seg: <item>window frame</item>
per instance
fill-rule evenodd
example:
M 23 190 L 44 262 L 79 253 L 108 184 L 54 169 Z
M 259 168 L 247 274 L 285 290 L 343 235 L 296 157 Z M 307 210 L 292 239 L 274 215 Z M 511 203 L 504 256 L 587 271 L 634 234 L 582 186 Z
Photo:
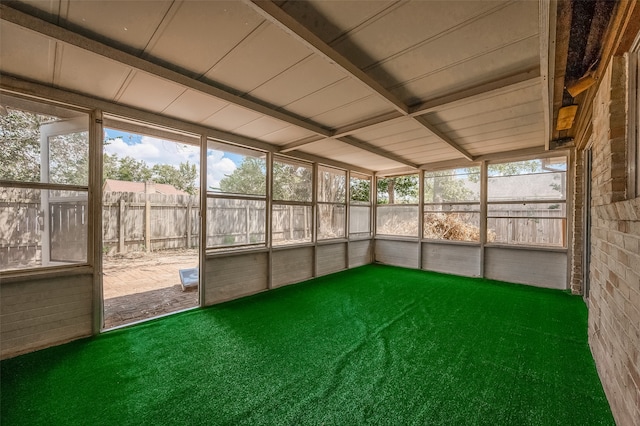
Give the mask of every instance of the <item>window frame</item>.
M 465 167 L 457 167 L 445 169 L 432 170 L 424 171 L 423 176 L 423 190 L 422 216 L 421 218 L 423 222 L 421 239 L 428 242 L 446 242 L 461 243 L 480 244 L 482 240 L 482 230 L 481 197 L 482 180 L 481 165 L 472 165 Z M 450 176 L 453 176 L 455 171 L 462 168 L 470 168 L 477 169 L 477 173 L 463 173 L 466 175 L 477 174 L 478 178 L 478 200 L 458 201 L 426 202 L 426 180 L 433 177 L 427 175 L 432 173 L 445 172 L 451 172 Z M 473 213 L 478 215 L 478 240 L 467 240 L 425 237 L 425 233 L 427 229 L 425 225 L 425 215 L 429 213 Z M 427 209 L 438 206 L 477 206 L 477 209 L 467 210 L 460 210 L 458 209 L 445 211 L 443 210 Z
M 94 261 L 93 251 L 91 245 L 91 237 L 95 224 L 92 218 L 93 199 L 97 196 L 90 191 L 93 170 L 95 166 L 95 153 L 92 148 L 95 144 L 91 141 L 95 138 L 94 113 L 82 108 L 66 105 L 61 105 L 52 100 L 34 99 L 18 94 L 1 91 L 0 95 L 20 103 L 25 102 L 25 106 L 15 108 L 31 114 L 47 115 L 60 120 L 44 124 L 40 127 L 49 127 L 60 126 L 60 130 L 46 133 L 42 133 L 39 129 L 38 140 L 40 147 L 39 159 L 40 173 L 40 181 L 0 179 L 0 188 L 6 188 L 27 189 L 41 191 L 40 197 L 49 203 L 50 191 L 73 192 L 86 194 L 82 196 L 77 195 L 68 198 L 87 201 L 84 208 L 86 213 L 82 221 L 87 233 L 83 241 L 84 251 L 84 260 L 76 261 L 60 261 L 50 259 L 50 253 L 44 256 L 44 247 L 46 243 L 51 251 L 51 225 L 52 219 L 49 214 L 43 214 L 43 224 L 38 226 L 40 234 L 40 263 L 35 265 L 12 267 L 5 269 L 0 268 L 0 275 L 45 274 L 51 271 L 90 266 Z M 77 132 L 79 128 L 81 132 L 86 132 L 87 156 L 87 175 L 85 184 L 51 183 L 50 170 L 51 162 L 50 151 L 42 152 L 43 136 L 53 137 Z M 70 118 L 61 116 L 58 111 L 76 112 L 78 116 Z M 43 173 L 48 174 L 46 182 L 42 182 Z M 83 122 L 83 127 L 78 127 L 78 123 Z M 43 166 L 44 158 L 48 163 Z
M 627 130 L 628 138 L 628 150 L 627 173 L 628 179 L 627 186 L 629 190 L 627 198 L 640 198 L 640 31 L 630 50 L 626 55 L 627 59 L 628 87 L 628 126 Z
M 316 193 L 316 237 L 317 241 L 343 240 L 347 238 L 348 231 L 347 220 L 347 197 L 349 196 L 348 181 L 348 174 L 346 170 L 321 164 L 317 164 Z M 320 210 L 322 206 L 342 206 L 344 211 L 343 216 L 344 218 L 342 222 L 343 232 L 342 236 L 326 237 L 321 237 L 320 233 L 321 225 Z M 321 175 L 323 171 L 342 176 L 344 179 L 344 192 L 342 201 L 324 201 L 320 199 L 320 187 Z
M 406 173 L 408 174 L 390 175 L 377 175 L 375 178 L 375 190 L 374 194 L 376 199 L 375 209 L 376 207 L 375 224 L 372 224 L 375 230 L 375 237 L 379 236 L 387 238 L 396 238 L 421 239 L 420 230 L 420 201 L 421 197 L 420 193 L 421 187 L 420 179 L 421 173 Z M 388 206 L 394 206 L 411 207 L 415 208 L 415 223 L 416 229 L 415 233 L 411 234 L 385 233 L 380 233 L 379 228 L 380 208 L 390 207 Z M 393 178 L 408 177 L 411 176 L 416 176 L 416 201 L 409 203 L 380 203 L 378 196 L 378 184 L 379 180 Z
M 263 155 L 265 160 L 265 171 L 264 194 L 245 194 L 222 192 L 210 191 L 207 184 L 206 198 L 207 202 L 204 208 L 207 212 L 206 218 L 207 222 L 204 232 L 206 233 L 210 220 L 215 220 L 215 215 L 209 213 L 210 204 L 209 200 L 256 201 L 260 201 L 264 202 L 264 218 L 263 222 L 264 236 L 264 241 L 253 243 L 249 241 L 238 244 L 233 244 L 209 245 L 208 242 L 205 248 L 206 252 L 212 252 L 261 248 L 266 248 L 268 244 L 268 217 L 267 212 L 269 208 L 268 198 L 269 166 L 268 152 L 253 148 L 245 147 L 238 147 L 239 150 L 258 153 Z M 224 152 L 228 152 L 232 153 L 232 150 L 224 151 L 224 147 L 235 148 L 234 144 L 212 139 L 207 139 L 207 150 L 215 148 L 210 148 L 211 144 L 219 145 L 222 149 L 216 149 Z M 204 241 L 208 241 L 208 235 L 206 235 Z M 251 157 L 254 158 L 261 158 L 257 155 Z M 207 172 L 211 171 L 207 167 Z M 246 235 L 250 235 L 249 230 Z M 249 155 L 245 155 L 245 157 L 250 157 Z
M 375 177 L 372 175 L 367 175 L 362 173 L 350 171 L 347 176 L 348 182 L 347 201 L 348 203 L 347 212 L 346 235 L 349 240 L 360 240 L 369 239 L 373 236 L 372 202 L 373 190 L 375 181 Z M 352 207 L 356 208 L 360 207 L 364 207 L 368 209 L 368 231 L 353 233 L 351 227 Z M 365 202 L 361 201 L 356 201 L 352 199 L 352 192 L 351 181 L 352 179 L 365 180 L 369 180 L 369 192 L 368 201 Z
M 546 155 L 541 155 L 523 158 L 516 158 L 492 161 L 487 163 L 485 176 L 486 184 L 486 192 L 485 196 L 486 204 L 486 210 L 485 217 L 480 219 L 485 221 L 485 246 L 491 247 L 526 248 L 540 250 L 567 250 L 569 245 L 568 237 L 569 233 L 570 207 L 570 200 L 568 196 L 569 189 L 570 167 L 571 156 L 565 152 L 553 152 Z M 564 171 L 550 172 L 551 173 L 564 173 L 564 177 L 565 185 L 563 198 L 529 199 L 518 199 L 490 200 L 489 179 L 490 181 L 489 169 L 492 165 L 514 163 L 526 161 L 544 160 L 551 158 L 564 158 L 566 167 Z M 550 204 L 565 204 L 564 216 L 536 216 L 529 219 L 544 219 L 559 220 L 563 221 L 562 230 L 562 245 L 538 244 L 529 242 L 525 243 L 501 242 L 491 242 L 488 237 L 491 230 L 488 223 L 489 219 L 516 219 L 520 218 L 527 219 L 527 216 L 510 216 L 492 215 L 490 206 L 495 205 L 509 205 Z M 521 175 L 542 174 L 539 172 L 533 172 Z
M 270 171 L 271 175 L 271 198 L 271 211 L 269 227 L 270 238 L 270 247 L 276 249 L 283 247 L 287 247 L 313 244 L 316 242 L 314 204 L 315 204 L 316 180 L 315 178 L 317 163 L 309 162 L 295 158 L 278 155 L 273 155 L 272 158 Z M 292 165 L 296 165 L 308 168 L 311 173 L 310 186 L 311 184 L 310 192 L 311 198 L 309 201 L 287 200 L 276 199 L 273 192 L 276 185 L 274 169 L 277 162 Z M 289 240 L 275 241 L 274 236 L 275 212 L 277 206 L 304 207 L 305 210 L 310 209 L 308 214 L 309 220 L 304 229 L 305 237 L 302 241 L 294 239 Z M 308 232 L 309 237 L 306 236 Z

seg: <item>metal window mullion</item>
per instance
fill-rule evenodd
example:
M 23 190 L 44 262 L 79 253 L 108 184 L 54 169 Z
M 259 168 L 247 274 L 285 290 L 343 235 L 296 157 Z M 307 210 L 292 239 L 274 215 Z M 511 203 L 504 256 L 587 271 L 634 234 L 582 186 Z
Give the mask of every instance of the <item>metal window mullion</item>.
M 266 282 L 267 289 L 273 289 L 273 255 L 272 232 L 272 226 L 273 228 L 272 220 L 273 214 L 272 210 L 273 206 L 273 154 L 269 152 L 266 155 L 266 200 L 265 223 L 265 242 L 268 249 L 267 272 L 267 284 Z
M 418 218 L 417 216 L 418 224 L 418 269 L 423 269 L 423 258 L 422 253 L 423 249 L 423 245 L 422 241 L 424 237 L 424 174 L 425 174 L 424 170 L 419 170 L 418 175 Z
M 207 208 L 207 162 L 208 140 L 207 135 L 200 135 L 200 206 L 199 211 L 200 217 L 199 246 L 198 250 L 199 266 L 199 277 L 198 295 L 199 299 L 198 303 L 200 307 L 204 307 L 206 302 L 205 298 L 207 284 L 206 279 L 206 260 L 207 240 L 207 223 L 208 219 Z
M 318 163 L 314 163 L 312 167 L 312 213 L 311 217 L 312 223 L 312 231 L 311 235 L 313 246 L 313 261 L 312 268 L 313 266 L 312 275 L 313 277 L 317 277 L 318 265 L 317 232 L 318 222 L 318 213 L 317 202 L 318 198 L 317 193 L 319 185 L 318 184 L 318 178 L 319 174 L 318 171 L 319 167 Z
M 103 299 L 103 282 L 102 273 L 103 269 L 102 246 L 102 196 L 103 140 L 103 115 L 101 110 L 94 110 L 91 114 L 89 124 L 89 149 L 88 204 L 88 215 L 90 219 L 88 223 L 88 239 L 87 243 L 88 251 L 87 262 L 93 266 L 93 295 L 92 322 L 93 334 L 97 334 L 102 330 L 104 320 Z
M 480 260 L 479 265 L 480 269 L 479 274 L 480 277 L 485 277 L 485 268 L 486 250 L 488 226 L 487 220 L 488 206 L 487 199 L 488 201 L 488 166 L 487 161 L 482 161 L 480 168 L 480 247 Z

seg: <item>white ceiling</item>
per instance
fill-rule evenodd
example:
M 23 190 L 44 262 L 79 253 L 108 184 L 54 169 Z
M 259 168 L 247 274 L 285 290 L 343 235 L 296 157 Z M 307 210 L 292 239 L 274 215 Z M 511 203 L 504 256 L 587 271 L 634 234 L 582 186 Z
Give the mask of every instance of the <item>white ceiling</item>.
M 543 93 L 547 86 L 541 68 L 541 36 L 540 3 L 536 1 L 291 1 L 272 3 L 245 1 L 103 1 L 45 0 L 2 3 L 0 27 L 0 73 L 114 102 L 264 142 L 290 153 L 303 152 L 377 171 L 449 161 L 473 159 L 484 155 L 529 148 L 544 148 L 549 136 L 544 119 L 549 114 Z

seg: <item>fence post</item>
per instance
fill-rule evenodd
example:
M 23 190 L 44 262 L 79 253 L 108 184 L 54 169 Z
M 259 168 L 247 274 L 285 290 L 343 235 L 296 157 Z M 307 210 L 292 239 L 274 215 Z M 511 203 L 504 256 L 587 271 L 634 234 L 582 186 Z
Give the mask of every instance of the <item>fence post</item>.
M 119 227 L 118 240 L 118 253 L 125 253 L 125 204 L 124 195 L 121 195 L 119 202 L 119 219 L 118 223 Z
M 246 244 L 250 244 L 251 243 L 250 238 L 250 207 L 248 204 L 245 209 L 246 209 Z
M 151 206 L 150 195 L 155 193 L 155 184 L 152 182 L 145 182 L 145 251 L 150 253 L 151 243 Z
M 293 210 L 293 206 L 289 205 L 288 207 L 289 211 L 289 239 L 292 240 L 293 240 L 294 232 L 293 234 L 294 221 L 293 214 L 294 214 Z
M 186 244 L 186 248 L 189 249 L 191 248 L 191 199 L 189 195 L 189 199 L 186 206 L 186 239 L 187 237 Z

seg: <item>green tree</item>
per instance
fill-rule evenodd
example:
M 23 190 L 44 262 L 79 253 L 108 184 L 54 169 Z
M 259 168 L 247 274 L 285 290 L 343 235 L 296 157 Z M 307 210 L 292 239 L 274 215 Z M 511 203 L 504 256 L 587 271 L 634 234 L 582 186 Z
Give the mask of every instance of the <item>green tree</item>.
M 363 202 L 367 203 L 370 202 L 371 196 L 371 180 L 367 179 L 352 178 L 350 180 L 350 198 L 352 202 Z
M 273 162 L 273 199 L 278 200 L 308 202 L 312 201 L 312 168 L 276 161 Z
M 0 150 L 0 179 L 18 181 L 40 181 L 40 126 L 45 123 L 53 121 L 55 118 L 7 108 L 7 115 L 0 115 Z
M 418 175 L 405 175 L 400 176 L 377 179 L 377 186 L 378 204 L 394 204 L 398 203 L 403 204 L 410 203 L 418 203 Z
M 164 164 L 160 165 L 154 165 L 151 171 L 151 178 L 154 182 L 164 184 L 169 184 L 192 195 L 195 195 L 197 191 L 196 182 L 198 175 L 195 164 L 187 163 L 181 163 L 177 168 L 171 165 Z
M 264 159 L 249 157 L 245 157 L 241 164 L 230 174 L 225 176 L 220 182 L 220 189 L 226 193 L 258 195 L 266 195 L 266 164 Z

